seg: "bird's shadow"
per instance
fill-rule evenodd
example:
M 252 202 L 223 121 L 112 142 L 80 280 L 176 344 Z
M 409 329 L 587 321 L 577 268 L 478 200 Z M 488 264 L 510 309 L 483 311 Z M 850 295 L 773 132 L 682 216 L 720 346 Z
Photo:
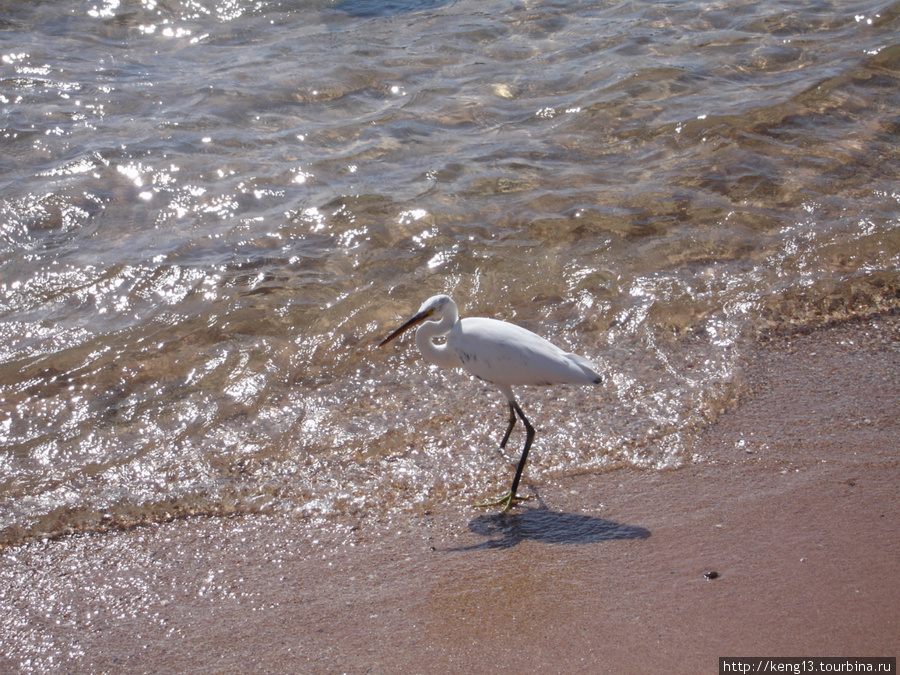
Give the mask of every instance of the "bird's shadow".
M 445 550 L 452 551 L 461 551 L 498 548 L 511 548 L 526 540 L 530 540 L 553 544 L 584 544 L 625 539 L 641 539 L 650 537 L 650 531 L 642 527 L 618 523 L 600 518 L 556 511 L 542 507 L 511 513 L 479 516 L 468 523 L 471 532 L 490 538 L 478 544 Z

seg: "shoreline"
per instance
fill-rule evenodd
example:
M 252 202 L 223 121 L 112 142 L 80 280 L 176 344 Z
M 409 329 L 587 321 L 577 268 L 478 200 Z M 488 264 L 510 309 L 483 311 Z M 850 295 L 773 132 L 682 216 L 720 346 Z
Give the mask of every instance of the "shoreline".
M 523 483 L 524 493 L 537 495 L 506 517 L 476 509 L 440 507 L 427 514 L 386 516 L 379 523 L 337 522 L 325 527 L 266 516 L 188 519 L 125 531 L 47 541 L 7 550 L 0 557 L 0 671 L 39 672 L 65 665 L 67 672 L 435 672 L 489 672 L 501 667 L 527 672 L 717 672 L 719 656 L 897 656 L 900 649 L 900 503 L 900 316 L 887 315 L 772 339 L 759 347 L 746 366 L 750 392 L 699 437 L 690 466 L 658 472 L 624 469 Z

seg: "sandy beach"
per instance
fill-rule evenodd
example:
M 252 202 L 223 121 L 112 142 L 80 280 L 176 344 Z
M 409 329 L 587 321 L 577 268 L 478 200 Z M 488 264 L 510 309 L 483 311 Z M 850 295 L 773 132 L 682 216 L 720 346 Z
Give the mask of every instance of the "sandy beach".
M 64 538 L 7 550 L 0 559 L 0 607 L 7 617 L 0 640 L 0 670 L 7 673 L 63 669 L 67 672 L 323 673 L 518 672 L 522 673 L 717 672 L 719 656 L 897 656 L 900 651 L 900 450 L 900 317 L 885 316 L 768 341 L 747 363 L 748 395 L 704 434 L 689 467 L 662 473 L 623 470 L 523 483 L 534 498 L 506 517 L 474 509 L 445 508 L 371 522 L 362 517 L 329 523 L 287 522 L 266 516 L 225 519 L 189 519 L 122 532 Z

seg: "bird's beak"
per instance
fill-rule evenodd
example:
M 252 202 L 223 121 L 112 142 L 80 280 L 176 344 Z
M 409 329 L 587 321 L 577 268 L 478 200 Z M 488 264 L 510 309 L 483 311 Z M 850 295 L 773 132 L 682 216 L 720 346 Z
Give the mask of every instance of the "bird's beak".
M 405 332 L 431 317 L 435 311 L 433 307 L 419 313 L 414 316 L 393 332 L 378 345 L 379 347 L 386 344 Z

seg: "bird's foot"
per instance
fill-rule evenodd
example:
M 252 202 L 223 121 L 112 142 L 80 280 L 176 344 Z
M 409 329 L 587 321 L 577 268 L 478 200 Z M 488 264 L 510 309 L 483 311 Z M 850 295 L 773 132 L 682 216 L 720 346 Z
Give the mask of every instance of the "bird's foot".
M 497 506 L 503 506 L 501 513 L 506 513 L 515 504 L 520 501 L 527 501 L 531 497 L 520 497 L 509 491 L 507 494 L 496 500 L 484 503 L 475 504 L 475 508 L 487 508 Z

